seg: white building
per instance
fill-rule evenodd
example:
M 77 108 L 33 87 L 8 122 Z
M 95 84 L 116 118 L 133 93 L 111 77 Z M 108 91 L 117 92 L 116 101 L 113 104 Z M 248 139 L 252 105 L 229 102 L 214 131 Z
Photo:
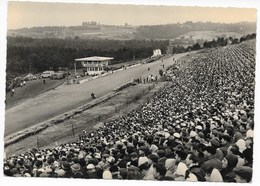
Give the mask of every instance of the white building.
M 153 49 L 153 53 L 152 57 L 158 57 L 162 55 L 161 50 L 159 49 L 155 49 L 154 51 Z
M 105 71 L 106 67 L 111 63 L 109 62 L 115 58 L 111 57 L 106 57 L 94 56 L 92 57 L 87 57 L 83 58 L 75 59 L 75 61 L 80 61 L 82 65 L 85 69 L 89 75 L 100 74 Z

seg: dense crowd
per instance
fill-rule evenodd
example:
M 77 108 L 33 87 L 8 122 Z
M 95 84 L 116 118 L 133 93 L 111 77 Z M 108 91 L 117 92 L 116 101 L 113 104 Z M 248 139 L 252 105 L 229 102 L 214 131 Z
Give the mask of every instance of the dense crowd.
M 172 81 L 168 86 L 157 92 L 151 100 L 136 110 L 131 111 L 128 115 L 120 117 L 104 124 L 104 126 L 91 133 L 84 131 L 77 141 L 47 149 L 32 149 L 24 154 L 16 155 L 4 159 L 4 174 L 8 176 L 23 177 L 53 177 L 99 179 L 158 180 L 193 181 L 226 182 L 250 182 L 252 178 L 254 119 L 254 90 L 255 84 L 254 80 L 255 62 L 255 40 L 250 40 L 237 45 L 232 45 L 215 49 L 202 50 L 195 59 L 176 62 L 176 68 L 170 69 L 167 73 L 171 75 Z

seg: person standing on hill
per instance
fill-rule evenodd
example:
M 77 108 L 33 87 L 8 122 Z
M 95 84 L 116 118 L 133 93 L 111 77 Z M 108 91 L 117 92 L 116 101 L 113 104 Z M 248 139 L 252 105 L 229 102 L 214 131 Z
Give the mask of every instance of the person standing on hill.
M 12 88 L 11 96 L 13 97 L 15 92 L 14 88 Z

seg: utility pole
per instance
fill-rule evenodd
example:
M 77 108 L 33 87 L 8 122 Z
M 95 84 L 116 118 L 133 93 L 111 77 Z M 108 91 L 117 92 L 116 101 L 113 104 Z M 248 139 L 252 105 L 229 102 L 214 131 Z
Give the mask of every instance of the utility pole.
M 74 65 L 75 76 L 76 78 L 76 62 L 75 60 Z

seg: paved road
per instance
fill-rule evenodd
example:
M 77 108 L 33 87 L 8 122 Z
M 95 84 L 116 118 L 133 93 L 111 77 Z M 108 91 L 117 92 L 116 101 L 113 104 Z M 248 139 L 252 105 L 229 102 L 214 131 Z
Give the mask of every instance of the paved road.
M 85 104 L 91 101 L 90 95 L 92 91 L 99 97 L 103 96 L 122 84 L 130 81 L 134 78 L 141 77 L 145 77 L 151 74 L 159 76 L 159 69 L 162 69 L 162 64 L 164 64 L 165 68 L 173 63 L 173 57 L 168 57 L 162 61 L 160 60 L 152 63 L 144 64 L 111 74 L 110 75 L 95 79 L 82 84 L 62 85 L 53 90 L 40 95 L 35 98 L 27 100 L 18 105 L 6 110 L 5 117 L 6 118 L 5 125 L 5 137 L 9 135 L 31 126 L 38 123 L 49 119 L 53 117 Z M 186 54 L 179 54 L 174 56 L 175 60 Z M 147 69 L 150 68 L 150 71 Z

